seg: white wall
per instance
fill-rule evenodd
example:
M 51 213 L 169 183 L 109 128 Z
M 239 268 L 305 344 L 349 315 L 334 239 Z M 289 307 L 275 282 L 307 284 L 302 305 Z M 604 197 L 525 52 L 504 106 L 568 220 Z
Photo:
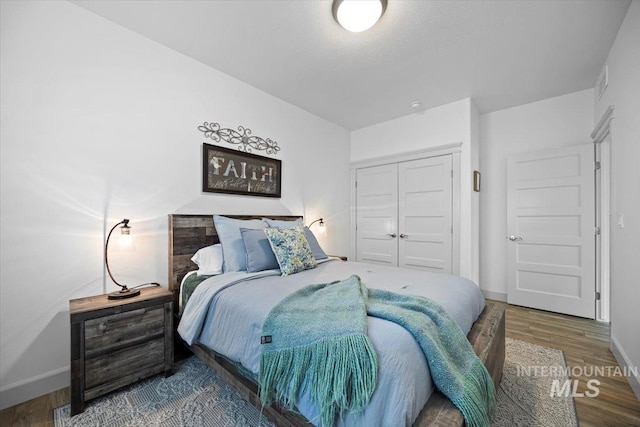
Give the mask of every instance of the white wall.
M 472 189 L 472 169 L 478 162 L 478 149 L 477 126 L 471 124 L 477 122 L 477 118 L 473 119 L 478 113 L 471 99 L 465 99 L 353 131 L 351 135 L 351 161 L 355 162 L 379 157 L 410 152 L 452 143 L 462 143 L 460 158 L 461 179 L 460 228 L 460 275 L 478 281 L 478 261 L 477 257 L 478 245 L 477 234 L 473 235 L 473 224 L 478 221 L 478 200 Z
M 469 99 L 465 99 L 405 116 L 356 130 L 351 132 L 351 162 L 355 162 L 389 155 L 421 150 L 427 148 L 455 142 L 463 142 L 468 139 L 469 127 Z
M 1 119 L 0 346 L 0 404 L 3 408 L 69 384 L 69 299 L 115 290 L 115 285 L 106 284 L 102 255 L 105 231 L 123 218 L 130 218 L 136 238 L 134 253 L 119 253 L 116 245 L 109 261 L 117 278 L 130 285 L 151 281 L 167 283 L 167 217 L 168 213 L 304 214 L 311 220 L 323 215 L 329 232 L 321 241 L 328 253 L 346 254 L 348 249 L 349 207 L 349 132 L 67 2 L 2 2 L 1 7 Z M 216 121 L 226 127 L 248 126 L 255 135 L 275 139 L 283 150 L 276 156 L 283 161 L 282 200 L 201 193 L 201 146 L 205 140 L 196 127 L 204 121 Z
M 600 100 L 595 92 L 595 108 L 592 125 L 598 124 L 608 106 L 615 105 L 611 151 L 612 182 L 611 225 L 611 332 L 612 348 L 620 364 L 637 368 L 640 364 L 640 317 L 637 312 L 640 305 L 640 287 L 638 279 L 638 247 L 640 240 L 640 39 L 640 1 L 636 0 L 632 2 L 606 62 L 609 74 L 608 87 Z M 640 400 L 640 377 L 628 378 L 636 394 Z M 624 216 L 623 229 L 617 226 L 620 214 Z
M 480 122 L 480 115 L 474 103 L 470 103 L 470 144 L 471 148 L 470 165 L 467 170 L 470 174 L 461 182 L 466 182 L 469 189 L 471 218 L 469 218 L 470 224 L 469 226 L 472 245 L 471 261 L 471 276 L 475 282 L 479 284 L 480 278 L 480 248 L 479 244 L 480 236 L 480 192 L 473 191 L 473 171 L 481 171 L 480 157 L 481 145 Z M 481 188 L 482 186 L 482 178 L 481 180 Z
M 552 147 L 559 147 L 591 142 L 590 134 L 593 128 L 593 90 L 589 89 L 520 106 L 480 115 L 481 144 L 480 159 L 482 178 L 482 190 L 480 194 L 480 286 L 489 297 L 506 300 L 507 286 L 507 253 L 506 226 L 507 222 L 506 181 L 507 159 L 510 155 Z

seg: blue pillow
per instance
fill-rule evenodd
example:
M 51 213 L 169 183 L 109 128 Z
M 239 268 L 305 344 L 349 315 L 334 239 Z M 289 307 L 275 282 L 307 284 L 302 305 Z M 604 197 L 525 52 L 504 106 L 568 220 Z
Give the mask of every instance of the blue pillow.
M 283 229 L 288 229 L 295 228 L 297 225 L 302 224 L 302 218 L 298 218 L 295 220 L 276 220 L 268 218 L 261 218 L 266 223 L 268 227 L 271 227 Z
M 312 251 L 313 255 L 316 260 L 320 260 L 328 258 L 327 254 L 323 250 L 319 244 L 314 234 L 310 230 L 306 225 L 304 228 L 304 234 L 307 240 Z
M 256 272 L 273 269 L 279 269 L 279 265 L 268 239 L 263 229 L 252 229 L 240 228 L 241 236 L 244 243 L 247 255 L 246 260 L 247 272 Z
M 302 225 L 299 225 L 292 229 L 265 228 L 264 231 L 268 238 L 281 270 L 282 275 L 288 275 L 316 267 L 317 263 L 314 257 L 308 242 L 304 234 Z
M 240 232 L 240 228 L 259 229 L 265 228 L 266 224 L 261 220 L 257 219 L 253 220 L 246 220 L 234 219 L 214 214 L 213 218 L 219 239 L 222 246 L 224 265 L 224 272 L 246 271 L 246 250 Z

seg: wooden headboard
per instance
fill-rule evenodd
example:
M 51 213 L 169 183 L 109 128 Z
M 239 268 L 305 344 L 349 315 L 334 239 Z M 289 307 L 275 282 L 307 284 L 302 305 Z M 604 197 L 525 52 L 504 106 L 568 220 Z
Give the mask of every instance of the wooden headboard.
M 191 260 L 196 251 L 203 247 L 219 243 L 219 239 L 214 224 L 212 214 L 201 215 L 183 214 L 170 214 L 169 219 L 169 260 L 168 288 L 174 295 L 174 307 L 178 307 L 178 302 L 180 286 L 183 277 L 190 271 L 198 268 Z M 228 217 L 238 219 L 259 219 L 265 217 L 280 220 L 295 220 L 303 217 L 299 216 L 253 215 L 224 215 Z

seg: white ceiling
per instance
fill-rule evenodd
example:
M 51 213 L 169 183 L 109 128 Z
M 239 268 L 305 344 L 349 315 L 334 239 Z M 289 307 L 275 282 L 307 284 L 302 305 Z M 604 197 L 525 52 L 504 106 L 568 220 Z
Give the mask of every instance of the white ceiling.
M 365 33 L 348 33 L 333 20 L 330 1 L 296 0 L 212 1 L 140 0 L 131 1 L 75 0 L 76 4 L 153 40 L 348 129 L 356 129 L 412 113 L 410 102 L 420 100 L 424 109 L 471 97 L 481 113 L 493 111 L 593 87 L 631 0 L 465 1 L 388 0 L 387 10 L 378 24 Z

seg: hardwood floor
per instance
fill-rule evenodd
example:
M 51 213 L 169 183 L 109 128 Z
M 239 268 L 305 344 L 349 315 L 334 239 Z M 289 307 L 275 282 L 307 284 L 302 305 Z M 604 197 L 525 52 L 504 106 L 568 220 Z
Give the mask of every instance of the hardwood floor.
M 512 338 L 557 349 L 564 351 L 567 367 L 575 374 L 583 373 L 583 376 L 572 376 L 572 380 L 579 380 L 577 392 L 582 393 L 588 391 L 587 380 L 594 379 L 600 381 L 598 397 L 574 397 L 579 422 L 582 427 L 621 426 L 640 426 L 640 403 L 633 392 L 625 377 L 619 375 L 609 376 L 596 376 L 592 367 L 598 368 L 618 365 L 609 348 L 609 325 L 591 320 L 505 304 L 506 308 L 506 336 Z
M 609 325 L 589 320 L 505 304 L 506 308 L 506 333 L 508 337 L 549 347 L 564 350 L 568 368 L 575 367 L 574 371 L 582 371 L 589 375 L 589 367 L 618 366 L 609 348 Z M 621 376 L 582 376 L 571 378 L 579 380 L 578 392 L 590 391 L 587 387 L 587 381 L 592 378 L 600 381 L 598 397 L 578 397 L 574 399 L 580 425 L 584 427 L 619 426 L 640 426 L 640 403 L 635 396 L 625 378 Z M 53 426 L 53 409 L 70 402 L 68 389 L 63 389 L 4 410 L 0 414 L 0 426 Z
M 0 426 L 23 427 L 23 426 L 54 427 L 53 416 L 53 409 L 64 405 L 70 403 L 70 398 L 69 387 L 67 387 L 39 397 L 26 402 L 6 409 L 0 412 Z

